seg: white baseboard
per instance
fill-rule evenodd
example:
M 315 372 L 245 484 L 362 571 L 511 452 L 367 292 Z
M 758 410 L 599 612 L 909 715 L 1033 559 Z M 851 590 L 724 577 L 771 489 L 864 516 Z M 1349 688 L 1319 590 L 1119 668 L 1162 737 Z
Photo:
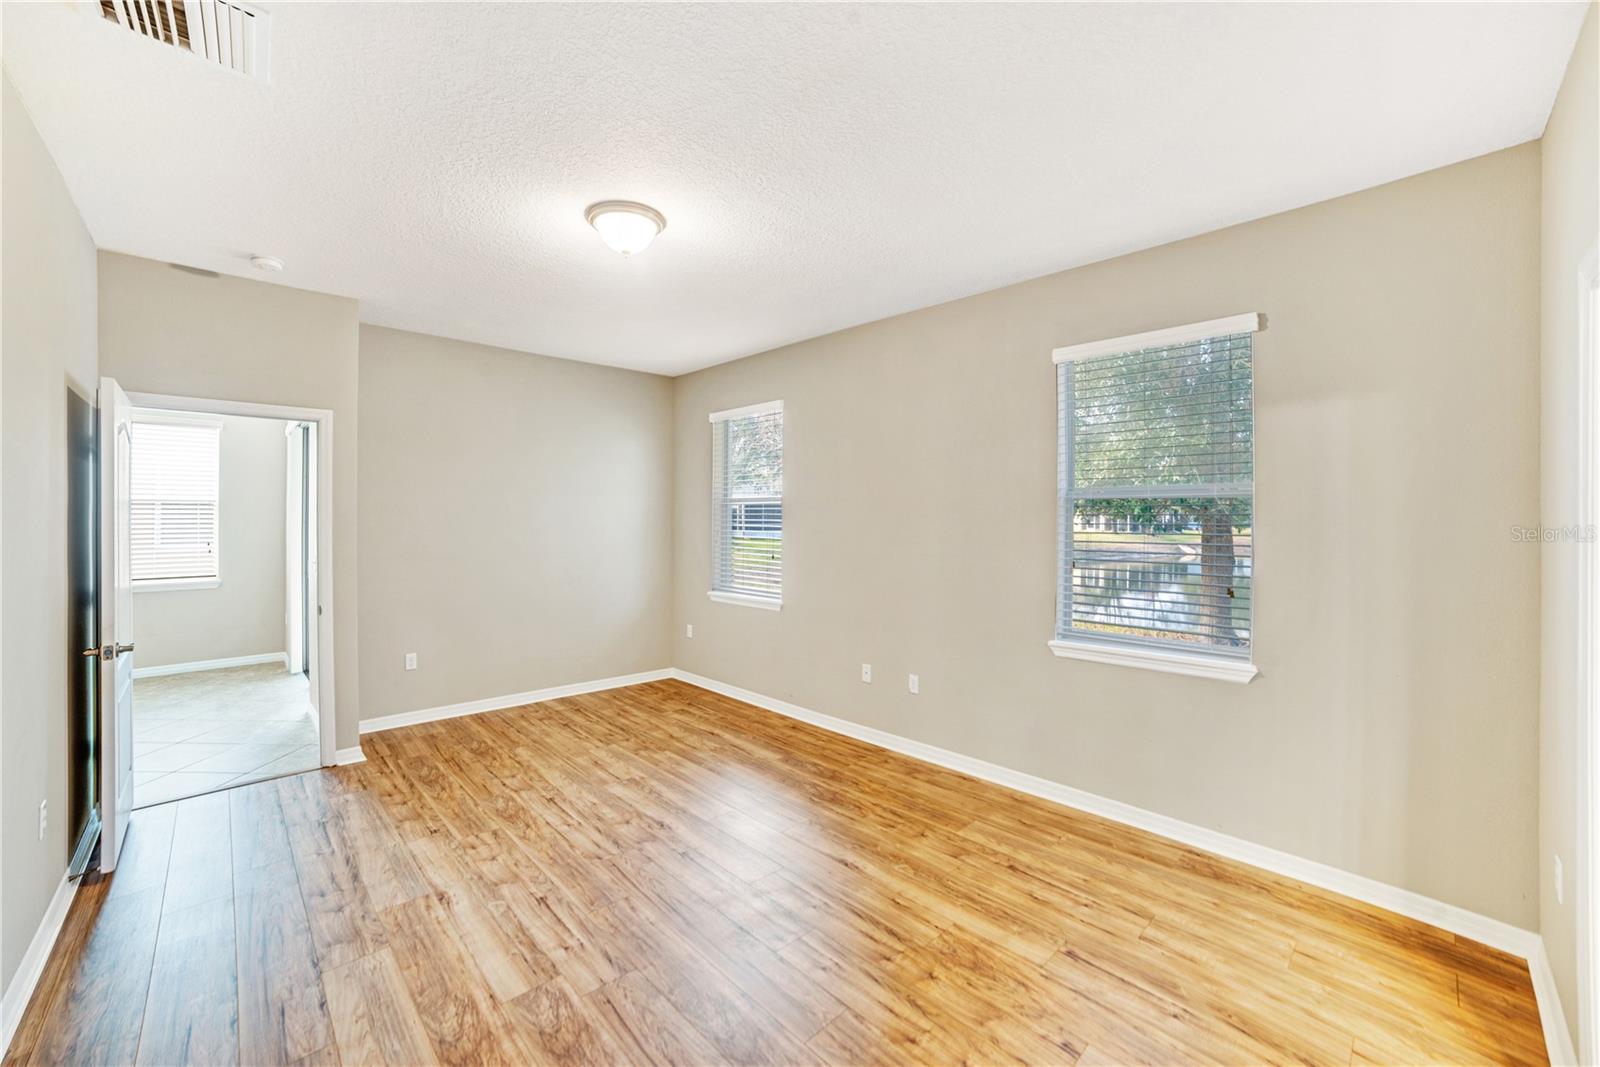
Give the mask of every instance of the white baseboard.
M 1527 957 L 1532 983 L 1540 1016 L 1549 1059 L 1554 1067 L 1577 1064 L 1578 1060 L 1544 942 L 1540 938 L 1532 955 Z
M 629 686 L 674 677 L 673 671 L 666 668 L 596 680 L 400 713 L 364 720 L 360 724 L 360 733 L 367 734 L 427 722 L 459 717 L 565 697 Z
M 911 757 L 1127 825 L 1230 859 L 1241 862 L 1401 914 L 1529 960 L 1531 972 L 1544 956 L 1543 941 L 1537 933 L 1373 879 L 1045 779 L 829 715 L 675 668 L 670 674 L 678 680 Z M 1553 1000 L 1553 978 L 1548 989 Z
M 366 758 L 360 744 L 356 746 L 335 750 L 333 766 L 346 766 L 365 762 Z
M 155 666 L 136 667 L 133 672 L 134 679 L 215 670 L 270 663 L 281 663 L 287 668 L 287 653 L 281 651 L 243 656 Z
M 6 989 L 0 1007 L 0 1057 L 6 1054 L 25 1010 L 35 990 L 51 951 L 58 937 L 76 890 L 77 882 L 63 877 L 12 980 Z

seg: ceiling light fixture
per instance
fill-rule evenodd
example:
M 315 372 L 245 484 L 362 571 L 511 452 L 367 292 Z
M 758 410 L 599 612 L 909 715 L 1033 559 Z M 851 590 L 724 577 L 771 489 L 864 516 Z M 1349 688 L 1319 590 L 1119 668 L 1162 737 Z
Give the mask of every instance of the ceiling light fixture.
M 666 220 L 659 211 L 642 203 L 619 200 L 607 200 L 590 205 L 585 212 L 585 218 L 610 248 L 626 257 L 643 251 L 666 226 Z
M 249 256 L 249 261 L 256 269 L 267 272 L 281 272 L 285 266 L 282 259 L 271 256 L 257 254 Z

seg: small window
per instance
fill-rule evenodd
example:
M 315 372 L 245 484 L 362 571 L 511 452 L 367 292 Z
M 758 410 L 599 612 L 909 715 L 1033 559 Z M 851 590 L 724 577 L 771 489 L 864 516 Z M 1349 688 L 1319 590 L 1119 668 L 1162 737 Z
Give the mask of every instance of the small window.
M 1253 536 L 1253 402 L 1252 339 L 1260 318 L 1253 314 L 1057 350 L 1059 462 L 1060 551 L 1055 650 L 1060 654 L 1175 669 L 1161 664 L 1163 654 L 1250 662 L 1252 638 Z M 1223 667 L 1187 671 L 1247 681 L 1255 669 Z
M 130 481 L 131 577 L 134 584 L 215 581 L 219 576 L 219 481 L 220 423 L 135 417 L 131 427 Z
M 783 512 L 783 411 L 781 400 L 711 415 L 713 528 L 712 599 L 775 608 L 782 603 Z

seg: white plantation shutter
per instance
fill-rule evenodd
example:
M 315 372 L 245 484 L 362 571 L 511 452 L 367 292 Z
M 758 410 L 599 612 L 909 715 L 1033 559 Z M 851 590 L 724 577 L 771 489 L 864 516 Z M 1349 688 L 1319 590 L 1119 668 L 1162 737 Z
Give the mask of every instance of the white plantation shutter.
M 1060 536 L 1057 638 L 1143 645 L 1249 659 L 1252 634 L 1253 531 L 1253 336 L 1260 318 L 1253 314 L 1057 350 Z
M 131 429 L 131 576 L 134 582 L 218 577 L 218 507 L 220 424 L 134 420 Z
M 711 414 L 712 433 L 713 592 L 780 602 L 782 593 L 782 514 L 783 412 L 781 401 Z

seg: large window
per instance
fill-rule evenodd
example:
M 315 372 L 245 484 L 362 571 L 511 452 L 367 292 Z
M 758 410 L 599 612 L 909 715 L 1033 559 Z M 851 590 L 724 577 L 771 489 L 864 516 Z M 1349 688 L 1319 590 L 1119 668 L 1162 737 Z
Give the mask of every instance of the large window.
M 137 416 L 132 423 L 130 464 L 131 576 L 136 588 L 162 584 L 194 585 L 213 584 L 219 579 L 218 505 L 220 422 Z
M 1055 651 L 1060 654 L 1247 681 L 1251 676 L 1253 553 L 1253 405 L 1252 340 L 1260 318 L 1252 314 L 1057 350 L 1059 461 L 1060 552 Z
M 783 531 L 783 407 L 779 401 L 712 414 L 712 599 L 777 609 L 781 604 Z

